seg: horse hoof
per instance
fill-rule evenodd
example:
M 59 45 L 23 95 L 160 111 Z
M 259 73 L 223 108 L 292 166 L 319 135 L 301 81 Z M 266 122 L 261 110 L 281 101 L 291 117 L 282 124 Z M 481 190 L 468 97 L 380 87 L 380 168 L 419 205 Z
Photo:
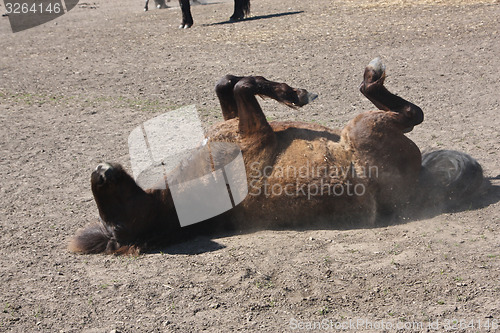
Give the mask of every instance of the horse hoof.
M 234 15 L 230 17 L 229 20 L 231 22 L 235 22 L 243 20 L 245 18 L 242 16 L 234 16 Z
M 373 74 L 372 79 L 372 83 L 376 81 L 384 75 L 386 68 L 386 67 L 383 63 L 379 57 L 376 57 L 366 66 L 366 70 L 372 72 Z
M 379 57 L 377 57 L 370 62 L 365 68 L 363 81 L 360 86 L 360 91 L 365 94 L 372 92 L 382 86 L 385 80 L 385 70 L 386 68 Z
M 148 12 L 148 8 L 144 8 L 145 13 L 147 10 Z
M 318 94 L 308 92 L 307 96 L 308 102 L 309 103 L 310 103 L 316 99 L 318 98 Z
M 296 91 L 298 99 L 298 103 L 295 103 L 292 105 L 301 107 L 310 103 L 315 100 L 318 96 L 318 94 L 312 93 L 304 89 L 297 89 Z

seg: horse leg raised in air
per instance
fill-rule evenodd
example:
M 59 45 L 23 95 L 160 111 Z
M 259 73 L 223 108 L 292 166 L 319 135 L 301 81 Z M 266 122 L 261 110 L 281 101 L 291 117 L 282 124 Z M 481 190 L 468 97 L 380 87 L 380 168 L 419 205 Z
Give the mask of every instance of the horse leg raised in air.
M 377 58 L 366 67 L 360 90 L 379 109 L 358 114 L 341 132 L 316 124 L 297 122 L 268 122 L 255 96 L 269 97 L 294 108 L 302 107 L 317 97 L 314 94 L 257 76 L 242 77 L 227 75 L 218 82 L 216 89 L 225 121 L 215 125 L 207 131 L 207 143 L 167 176 L 170 185 L 181 179 L 206 175 L 201 165 L 208 165 L 200 152 L 205 145 L 211 149 L 219 143 L 232 143 L 240 148 L 244 161 L 248 194 L 236 207 L 214 218 L 182 228 L 170 188 L 143 190 L 119 164 L 101 163 L 91 175 L 91 187 L 99 212 L 100 222 L 78 231 L 69 246 L 71 251 L 81 253 L 104 253 L 131 254 L 156 247 L 164 246 L 217 230 L 245 230 L 270 228 L 319 227 L 330 228 L 358 226 L 373 226 L 394 216 L 408 216 L 411 212 L 450 206 L 473 197 L 483 181 L 481 166 L 467 154 L 453 151 L 438 151 L 422 156 L 419 149 L 405 134 L 423 121 L 423 112 L 419 107 L 391 93 L 384 87 L 385 67 Z M 192 182 L 183 182 L 185 193 L 194 193 L 198 188 L 190 188 Z

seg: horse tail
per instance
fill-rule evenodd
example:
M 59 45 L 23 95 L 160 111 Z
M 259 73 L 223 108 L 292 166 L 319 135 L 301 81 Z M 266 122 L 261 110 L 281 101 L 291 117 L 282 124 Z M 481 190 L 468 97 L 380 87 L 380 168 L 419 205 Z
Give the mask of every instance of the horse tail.
M 422 169 L 419 180 L 420 186 L 419 196 L 421 200 L 417 200 L 421 208 L 433 208 L 443 210 L 452 209 L 471 201 L 482 185 L 484 180 L 482 167 L 476 160 L 467 154 L 461 152 L 450 150 L 440 150 L 427 153 L 422 156 Z
M 69 251 L 82 254 L 94 254 L 98 253 L 115 254 L 137 254 L 141 251 L 135 245 L 120 245 L 110 232 L 101 224 L 94 224 L 79 230 L 71 240 L 68 247 Z
M 250 15 L 250 0 L 242 0 L 242 7 L 245 18 L 246 17 Z

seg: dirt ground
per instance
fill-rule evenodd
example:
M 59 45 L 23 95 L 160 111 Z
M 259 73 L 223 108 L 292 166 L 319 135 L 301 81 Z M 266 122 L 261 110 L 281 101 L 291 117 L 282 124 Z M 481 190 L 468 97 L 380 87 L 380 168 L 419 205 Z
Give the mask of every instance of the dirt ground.
M 64 16 L 39 27 L 13 34 L 6 17 L 0 18 L 0 217 L 0 331 L 17 332 L 290 332 L 317 331 L 370 332 L 456 332 L 497 331 L 500 318 L 500 122 L 497 117 L 500 110 L 500 3 L 496 0 L 326 0 L 302 1 L 252 0 L 252 19 L 233 24 L 224 23 L 232 13 L 231 1 L 192 7 L 195 23 L 191 30 L 177 30 L 180 19 L 179 7 L 142 12 L 142 0 L 99 0 L 81 4 Z M 479 161 L 494 185 L 466 210 L 381 228 L 349 230 L 297 230 L 267 231 L 199 239 L 138 257 L 68 254 L 67 242 L 77 229 L 97 220 L 97 211 L 90 189 L 89 174 L 100 161 L 120 162 L 130 171 L 127 138 L 131 130 L 149 118 L 184 105 L 196 104 L 207 126 L 222 119 L 213 87 L 223 74 L 259 75 L 317 92 L 321 98 L 297 111 L 267 100 L 262 103 L 266 115 L 273 120 L 304 120 L 339 128 L 358 113 L 374 108 L 358 91 L 365 64 L 378 55 L 387 64 L 387 87 L 422 107 L 427 119 L 409 135 L 422 149 L 448 148 L 467 152 Z

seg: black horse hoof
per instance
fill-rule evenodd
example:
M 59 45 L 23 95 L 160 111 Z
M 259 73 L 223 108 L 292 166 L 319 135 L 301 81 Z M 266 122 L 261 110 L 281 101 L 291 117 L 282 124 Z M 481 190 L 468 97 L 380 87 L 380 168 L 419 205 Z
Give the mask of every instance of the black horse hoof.
M 234 15 L 230 17 L 229 20 L 231 22 L 235 22 L 240 21 L 244 19 L 244 16 L 242 15 Z

